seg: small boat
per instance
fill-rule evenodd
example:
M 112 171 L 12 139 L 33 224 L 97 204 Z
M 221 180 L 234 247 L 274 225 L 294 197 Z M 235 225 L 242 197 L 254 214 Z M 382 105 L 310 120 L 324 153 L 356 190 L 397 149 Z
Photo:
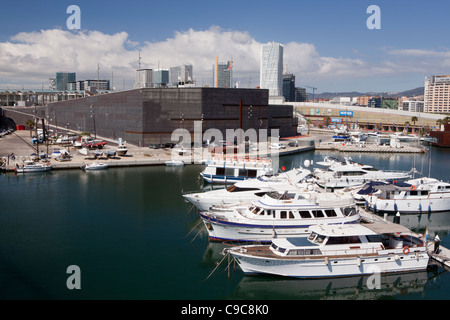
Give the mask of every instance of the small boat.
M 116 150 L 116 154 L 119 156 L 123 156 L 127 154 L 128 150 L 127 145 L 126 147 L 126 143 L 122 143 L 124 144 L 119 144 Z
M 95 158 L 101 157 L 103 154 L 103 152 L 99 150 L 93 149 L 95 150 L 90 150 L 84 147 L 80 149 L 79 148 L 78 152 L 83 155 L 88 156 L 93 156 Z
M 85 164 L 80 167 L 81 169 L 86 171 L 93 170 L 103 170 L 108 168 L 110 166 L 106 163 L 101 163 L 96 161 L 90 164 Z
M 296 237 L 307 236 L 312 225 L 319 224 L 336 224 L 359 223 L 360 215 L 356 208 L 354 200 L 351 196 L 343 197 L 331 193 L 309 192 L 300 192 L 293 190 L 283 192 L 272 191 L 267 193 L 258 200 L 250 204 L 226 205 L 213 206 L 209 211 L 199 213 L 208 231 L 209 237 L 212 241 L 250 241 L 269 242 L 275 237 Z
M 114 150 L 108 150 L 106 151 L 106 155 L 109 159 L 109 157 L 115 157 L 116 155 L 116 151 Z
M 368 208 L 379 213 L 402 213 L 415 214 L 437 212 L 450 211 L 450 183 L 440 181 L 436 179 L 424 177 L 422 178 L 408 180 L 404 182 L 400 181 L 368 183 L 361 188 L 354 196 L 357 199 L 367 202 Z
M 16 166 L 14 170 L 18 173 L 26 173 L 41 172 L 45 172 L 49 171 L 53 168 L 52 167 L 48 161 L 44 164 L 36 163 L 33 161 L 24 161 L 22 165 L 16 164 Z
M 54 148 L 52 154 L 51 153 L 51 158 L 55 159 L 61 156 L 61 149 L 59 148 Z
M 334 129 L 333 141 L 336 142 L 344 141 L 348 141 L 351 140 L 351 135 L 350 135 L 346 126 L 343 126 L 339 129 Z
M 405 227 L 398 224 L 377 224 L 329 225 L 319 225 L 311 226 L 311 232 L 308 237 L 294 238 L 274 239 L 270 245 L 260 245 L 238 246 L 224 250 L 233 256 L 241 270 L 246 274 L 266 274 L 289 277 L 302 278 L 321 278 L 368 275 L 380 273 L 408 272 L 426 270 L 429 260 L 426 246 L 421 238 Z
M 95 139 L 89 136 L 82 136 L 73 142 L 74 146 L 78 148 L 98 149 L 102 149 L 107 143 L 106 141 L 98 139 Z
M 72 155 L 66 150 L 64 149 L 59 151 L 59 156 L 57 152 L 52 153 L 52 156 L 55 160 L 63 162 L 66 161 L 71 161 L 72 159 Z
M 397 138 L 399 141 L 404 142 L 414 142 L 419 141 L 420 137 L 414 134 L 407 134 L 409 133 L 402 131 L 404 132 L 397 132 L 391 135 L 391 138 Z
M 184 162 L 180 160 L 167 160 L 169 161 L 165 161 L 165 165 L 168 166 L 184 166 Z
M 206 182 L 220 184 L 233 184 L 240 181 L 265 175 L 273 174 L 272 164 L 271 160 L 264 160 L 259 158 L 251 159 L 239 159 L 232 157 L 234 158 L 216 158 L 206 161 L 206 168 L 201 173 L 201 175 Z

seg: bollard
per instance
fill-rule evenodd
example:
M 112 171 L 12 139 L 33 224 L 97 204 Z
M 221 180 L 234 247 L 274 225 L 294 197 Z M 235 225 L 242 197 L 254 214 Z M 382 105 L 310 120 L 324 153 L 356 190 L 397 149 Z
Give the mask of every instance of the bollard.
M 394 220 L 393 222 L 397 224 L 400 224 L 400 214 L 398 211 L 395 217 L 394 216 Z

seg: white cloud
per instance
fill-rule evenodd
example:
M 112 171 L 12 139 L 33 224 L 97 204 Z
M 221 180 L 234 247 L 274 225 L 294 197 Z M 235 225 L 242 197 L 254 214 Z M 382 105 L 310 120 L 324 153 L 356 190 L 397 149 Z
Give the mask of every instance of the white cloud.
M 138 66 L 138 55 L 141 51 L 141 66 L 149 68 L 168 68 L 183 64 L 192 64 L 194 68 L 194 75 L 199 85 L 212 83 L 212 68 L 217 55 L 220 61 L 234 60 L 234 78 L 241 81 L 241 87 L 246 87 L 248 79 L 252 76 L 252 87 L 259 84 L 260 43 L 247 32 L 227 30 L 214 26 L 206 30 L 190 30 L 175 33 L 173 37 L 160 41 L 138 43 L 129 39 L 129 35 L 125 31 L 111 35 L 96 31 L 84 31 L 74 32 L 58 29 L 42 30 L 38 32 L 20 33 L 14 36 L 7 42 L 0 43 L 0 87 L 10 84 L 18 87 L 24 84 L 35 86 L 47 85 L 47 79 L 54 76 L 57 71 L 76 71 L 78 80 L 97 77 L 97 63 L 100 63 L 100 78 L 110 78 L 113 71 L 116 83 L 122 83 L 122 79 L 126 79 L 128 89 L 133 85 L 135 71 Z M 335 81 L 387 75 L 405 72 L 423 72 L 437 66 L 450 66 L 450 52 L 412 49 L 386 50 L 387 58 L 379 64 L 360 59 L 321 56 L 314 44 L 306 43 L 290 42 L 284 45 L 284 63 L 290 72 L 296 75 L 298 85 L 325 82 L 331 78 Z

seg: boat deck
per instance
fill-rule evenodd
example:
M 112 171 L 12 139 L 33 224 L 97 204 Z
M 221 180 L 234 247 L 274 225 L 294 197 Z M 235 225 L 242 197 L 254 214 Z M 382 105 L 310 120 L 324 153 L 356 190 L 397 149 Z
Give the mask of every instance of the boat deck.
M 262 257 L 270 259 L 296 260 L 322 260 L 326 258 L 354 258 L 361 257 L 378 256 L 378 253 L 368 253 L 364 254 L 358 253 L 358 254 L 332 255 L 326 255 L 318 254 L 290 256 L 282 256 L 274 254 L 269 245 L 262 245 L 256 246 L 246 247 L 246 254 L 256 257 Z

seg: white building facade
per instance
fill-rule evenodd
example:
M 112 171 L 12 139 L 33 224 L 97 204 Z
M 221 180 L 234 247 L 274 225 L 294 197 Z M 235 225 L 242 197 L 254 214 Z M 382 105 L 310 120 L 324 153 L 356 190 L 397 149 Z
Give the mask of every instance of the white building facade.
M 141 88 L 149 88 L 153 87 L 153 70 L 151 69 L 140 69 L 136 71 L 135 87 L 136 89 Z
M 283 96 L 283 51 L 284 47 L 280 44 L 275 42 L 272 42 L 262 45 L 261 50 L 260 80 L 260 89 L 269 89 L 269 96 Z

